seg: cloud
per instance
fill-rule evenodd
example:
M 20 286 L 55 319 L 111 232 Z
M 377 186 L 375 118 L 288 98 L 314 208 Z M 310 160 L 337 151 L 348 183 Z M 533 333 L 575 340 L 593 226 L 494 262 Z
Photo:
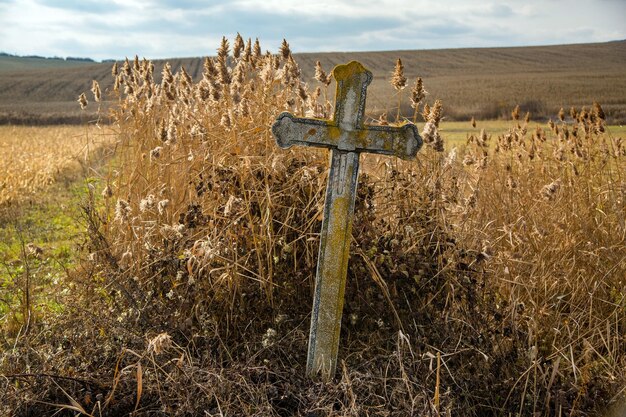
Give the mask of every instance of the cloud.
M 37 3 L 41 6 L 73 12 L 92 14 L 99 14 L 106 13 L 108 14 L 123 10 L 123 7 L 113 1 L 85 0 L 37 0 Z
M 591 42 L 626 38 L 626 25 L 622 22 L 626 11 L 626 2 L 615 0 L 528 0 L 523 3 L 510 0 L 488 1 L 478 5 L 461 0 L 434 2 L 427 0 L 378 0 L 375 4 L 367 0 L 325 0 L 313 2 L 277 0 L 101 0 L 0 0 L 0 50 L 22 54 L 88 56 L 97 59 L 138 55 L 153 58 L 204 55 L 215 51 L 222 35 L 232 38 L 238 31 L 244 36 L 259 37 L 264 47 L 275 50 L 285 37 L 296 52 L 443 48 Z
M 510 17 L 516 15 L 516 12 L 509 6 L 505 4 L 492 4 L 489 8 L 489 15 L 493 16 L 494 17 Z

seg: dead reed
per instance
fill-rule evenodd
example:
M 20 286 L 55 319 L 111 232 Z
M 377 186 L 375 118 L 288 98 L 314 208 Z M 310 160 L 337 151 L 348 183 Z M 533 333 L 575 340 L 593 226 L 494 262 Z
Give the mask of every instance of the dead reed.
M 19 202 L 32 197 L 44 190 L 51 184 L 73 171 L 79 170 L 95 153 L 110 141 L 109 137 L 102 135 L 94 128 L 57 126 L 50 127 L 2 126 L 0 130 L 0 152 L 3 156 L 0 160 L 0 206 Z

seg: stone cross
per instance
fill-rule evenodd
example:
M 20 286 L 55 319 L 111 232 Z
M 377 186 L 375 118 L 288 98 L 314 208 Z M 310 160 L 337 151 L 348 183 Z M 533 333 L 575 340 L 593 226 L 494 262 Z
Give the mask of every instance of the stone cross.
M 359 167 L 359 154 L 363 152 L 397 156 L 404 159 L 412 159 L 423 144 L 414 124 L 408 123 L 399 127 L 363 125 L 367 86 L 372 82 L 372 74 L 358 62 L 353 61 L 348 64 L 335 67 L 333 73 L 336 83 L 335 110 L 333 120 L 326 120 L 296 117 L 286 112 L 279 115 L 271 129 L 280 148 L 288 148 L 294 145 L 325 147 L 331 150 L 331 161 L 325 201 L 310 331 L 307 364 L 307 375 L 313 377 L 321 373 L 324 380 L 332 379 L 336 369 L 340 330 L 348 263 L 352 224 Z

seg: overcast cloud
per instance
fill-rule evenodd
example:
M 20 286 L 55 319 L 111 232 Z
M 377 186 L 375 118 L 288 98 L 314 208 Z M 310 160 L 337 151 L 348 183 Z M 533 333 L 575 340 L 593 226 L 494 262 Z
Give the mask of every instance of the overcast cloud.
M 626 0 L 486 1 L 479 5 L 463 0 L 440 1 L 404 0 L 335 0 L 316 2 L 280 0 L 212 0 L 0 0 L 0 51 L 22 55 L 91 57 L 97 60 L 137 55 L 149 58 L 200 56 L 213 54 L 223 34 L 231 38 L 239 31 L 244 37 L 259 37 L 264 48 L 275 51 L 283 37 L 288 40 L 294 52 L 381 50 L 537 45 L 596 42 L 626 39 Z

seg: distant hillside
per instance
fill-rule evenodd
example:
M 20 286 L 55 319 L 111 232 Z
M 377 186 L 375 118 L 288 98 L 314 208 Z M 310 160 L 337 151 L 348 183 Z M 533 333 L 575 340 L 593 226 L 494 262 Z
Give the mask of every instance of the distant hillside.
M 397 97 L 388 83 L 396 59 L 401 57 L 411 84 L 416 76 L 422 76 L 431 101 L 440 97 L 444 102 L 444 113 L 451 119 L 504 117 L 516 103 L 532 111 L 535 118 L 551 116 L 561 107 L 588 106 L 595 100 L 601 103 L 607 113 L 618 121 L 626 122 L 626 41 L 602 43 L 535 47 L 483 48 L 343 53 L 339 52 L 294 54 L 302 69 L 304 80 L 314 87 L 314 63 L 319 60 L 327 71 L 337 64 L 357 59 L 374 73 L 374 80 L 369 92 L 368 111 L 377 114 L 383 111 L 395 112 Z M 109 86 L 112 81 L 110 73 L 111 63 L 88 63 L 80 61 L 47 60 L 31 61 L 36 58 L 16 58 L 0 57 L 0 121 L 29 122 L 79 121 L 84 120 L 75 101 L 79 93 L 90 90 L 92 78 L 98 80 L 102 86 Z M 202 58 L 169 59 L 175 70 L 182 66 L 197 80 L 201 75 Z M 408 115 L 408 90 L 403 92 L 403 106 Z M 155 61 L 155 74 L 159 74 L 164 61 Z
M 0 53 L 0 73 L 14 71 L 25 71 L 46 69 L 55 68 L 65 68 L 78 66 L 88 64 L 92 64 L 95 62 L 88 58 L 61 58 L 53 57 L 53 58 L 34 56 L 24 57 L 16 56 L 4 53 Z

